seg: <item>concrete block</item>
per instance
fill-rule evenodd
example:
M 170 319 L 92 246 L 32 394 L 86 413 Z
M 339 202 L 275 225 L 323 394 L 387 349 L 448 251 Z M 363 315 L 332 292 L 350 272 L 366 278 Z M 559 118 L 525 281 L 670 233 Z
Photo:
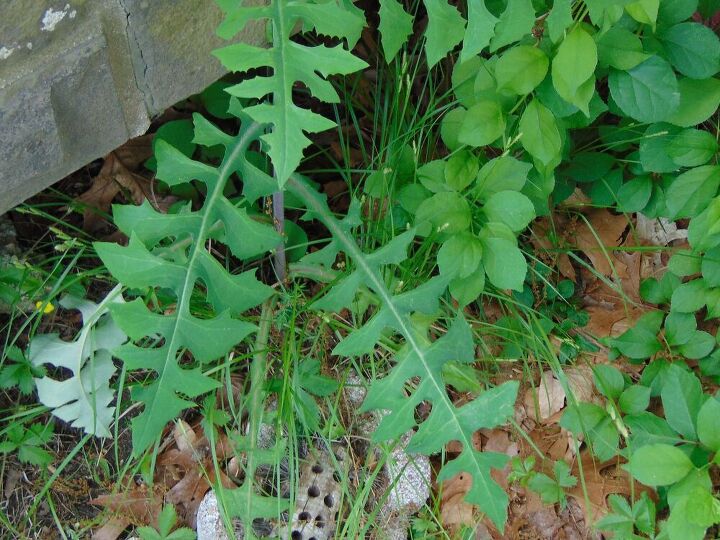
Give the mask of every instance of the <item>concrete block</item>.
M 0 0 L 0 213 L 96 158 L 103 156 L 129 139 L 146 131 L 153 116 L 180 100 L 200 91 L 224 74 L 223 68 L 210 52 L 224 43 L 214 33 L 222 14 L 212 0 Z M 239 39 L 261 44 L 264 34 L 260 25 L 252 25 Z

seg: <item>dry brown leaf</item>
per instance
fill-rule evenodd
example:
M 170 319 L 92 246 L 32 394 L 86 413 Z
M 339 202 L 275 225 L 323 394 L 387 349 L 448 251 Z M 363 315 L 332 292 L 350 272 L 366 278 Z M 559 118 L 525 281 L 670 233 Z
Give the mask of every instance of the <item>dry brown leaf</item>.
M 607 337 L 617 337 L 628 329 L 633 326 L 635 322 L 646 310 L 632 306 L 617 306 L 612 304 L 608 307 L 599 305 L 589 306 L 585 308 L 589 316 L 589 322 L 582 330 L 594 337 L 600 338 Z
M 94 178 L 91 188 L 78 197 L 77 201 L 87 206 L 84 212 L 84 218 L 83 229 L 89 232 L 94 232 L 102 225 L 103 220 L 97 211 L 108 213 L 113 200 L 123 190 L 127 191 L 134 203 L 139 205 L 143 200 L 151 198 L 151 181 L 130 171 L 123 163 L 114 151 L 106 157 L 105 162 L 99 174 Z
M 495 452 L 504 454 L 512 458 L 518 456 L 519 452 L 519 448 L 517 443 L 511 440 L 509 434 L 505 431 L 498 429 L 491 430 L 483 447 L 483 451 L 490 452 Z M 503 469 L 491 469 L 491 476 L 506 492 L 509 489 L 508 476 L 511 470 L 511 465 L 509 461 Z
M 198 438 L 196 434 L 188 423 L 181 419 L 176 422 L 173 431 L 173 437 L 178 450 L 181 452 L 191 452 L 198 442 Z
M 161 485 L 156 484 L 152 489 L 144 485 L 140 486 L 134 486 L 119 493 L 102 495 L 91 500 L 91 504 L 102 506 L 117 514 L 117 519 L 124 519 L 135 525 L 157 525 L 156 519 L 162 509 L 165 490 Z
M 608 259 L 614 248 L 620 245 L 622 235 L 628 225 L 628 219 L 623 215 L 614 215 L 605 209 L 594 209 L 588 212 L 586 219 L 579 222 L 575 232 L 574 241 L 575 245 L 587 256 L 595 270 L 601 274 L 608 276 L 612 275 L 612 267 Z
M 672 242 L 678 240 L 687 240 L 688 236 L 688 229 L 678 229 L 677 224 L 665 218 L 659 218 L 651 219 L 646 217 L 642 214 L 638 213 L 636 219 L 636 224 L 635 231 L 640 240 L 656 246 L 667 246 Z
M 449 530 L 454 531 L 465 525 L 470 526 L 474 526 L 473 507 L 474 506 L 464 501 L 465 496 L 472 486 L 472 477 L 466 473 L 460 473 L 442 483 L 442 493 L 440 505 L 441 509 L 441 520 L 443 525 Z
M 589 366 L 581 365 L 571 367 L 563 370 L 568 382 L 568 385 L 573 395 L 578 402 L 597 402 L 598 398 L 594 383 L 592 370 Z
M 530 416 L 538 421 L 544 421 L 559 412 L 564 406 L 566 396 L 561 384 L 557 378 L 555 378 L 552 372 L 548 370 L 541 375 L 541 379 L 536 388 L 530 388 L 525 392 L 524 402 L 526 410 Z
M 534 445 L 543 455 L 550 456 L 554 459 L 563 458 L 567 452 L 568 446 L 568 441 L 567 437 L 562 431 L 560 427 L 556 422 L 552 424 L 541 424 L 528 434 Z M 520 450 L 520 454 L 523 458 L 531 455 L 535 455 L 535 449 L 523 438 L 518 439 Z
M 575 268 L 573 267 L 569 257 L 566 253 L 555 251 L 555 247 L 550 239 L 550 234 L 553 229 L 556 233 L 563 231 L 559 234 L 565 235 L 567 232 L 568 219 L 561 215 L 555 215 L 552 222 L 548 217 L 541 218 L 534 223 L 532 229 L 533 233 L 531 241 L 538 252 L 543 253 L 547 253 L 550 259 L 551 266 L 556 266 L 561 275 L 573 281 L 577 279 Z M 566 243 L 563 236 L 562 242 Z
M 207 492 L 216 479 L 215 469 L 213 465 L 210 445 L 208 440 L 200 434 L 200 428 L 193 429 L 185 423 L 181 421 L 176 424 L 173 435 L 177 447 L 165 450 L 158 458 L 158 465 L 165 468 L 160 472 L 164 475 L 166 484 L 169 488 L 165 499 L 176 506 L 178 513 L 190 526 L 194 526 L 198 507 Z M 230 445 L 223 435 L 216 446 L 216 453 L 219 460 L 223 460 L 229 455 Z M 224 487 L 229 488 L 235 487 L 233 483 L 223 471 L 219 471 L 220 481 Z
M 579 478 L 582 473 L 587 494 L 587 502 L 584 494 L 582 482 L 578 482 L 576 486 L 566 491 L 569 496 L 574 497 L 585 513 L 586 523 L 591 524 L 608 513 L 607 497 L 612 494 L 617 494 L 628 497 L 633 494 L 632 479 L 628 472 L 621 468 L 621 463 L 617 460 L 612 460 L 602 463 L 597 462 L 589 451 L 585 450 L 580 455 L 582 461 L 573 463 L 572 474 Z M 635 482 L 634 489 L 635 496 L 639 496 L 643 491 L 654 497 L 651 490 Z M 582 464 L 582 472 L 579 471 Z
M 101 528 L 93 532 L 92 536 L 92 540 L 116 540 L 125 530 L 131 523 L 131 519 L 120 517 L 108 519 Z
M 117 149 L 113 152 L 126 168 L 132 171 L 136 170 L 153 155 L 153 149 L 152 144 L 155 134 L 153 133 L 131 139 Z
M 452 440 L 446 444 L 446 452 L 453 454 L 460 454 L 463 450 L 463 446 L 461 442 L 456 440 Z M 481 451 L 482 445 L 481 433 L 477 431 L 473 433 L 472 440 L 473 446 L 476 451 Z
M 124 493 L 102 495 L 90 502 L 105 507 L 117 514 L 117 519 L 125 519 L 134 525 L 153 525 L 165 502 L 175 505 L 181 523 L 194 527 L 198 507 L 206 493 L 217 480 L 226 488 L 234 488 L 234 483 L 220 470 L 216 475 L 210 444 L 199 425 L 194 428 L 181 420 L 176 423 L 172 432 L 165 439 L 161 445 L 154 477 L 154 489 L 150 490 L 146 486 L 125 488 Z M 216 442 L 215 453 L 219 461 L 224 461 L 232 455 L 232 447 L 226 435 L 221 435 Z

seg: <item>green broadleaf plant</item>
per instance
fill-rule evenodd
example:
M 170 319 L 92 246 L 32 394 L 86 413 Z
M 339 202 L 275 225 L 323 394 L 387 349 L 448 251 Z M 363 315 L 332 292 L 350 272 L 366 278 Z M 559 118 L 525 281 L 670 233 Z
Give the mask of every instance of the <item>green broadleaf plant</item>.
M 407 452 L 437 453 L 451 440 L 462 442 L 463 450 L 459 457 L 443 466 L 437 480 L 447 479 L 460 472 L 470 473 L 474 483 L 466 497 L 467 501 L 478 505 L 502 531 L 505 524 L 508 497 L 490 476 L 490 468 L 502 468 L 508 459 L 505 455 L 489 452 L 477 452 L 472 445 L 472 434 L 478 429 L 505 423 L 512 416 L 518 388 L 517 382 L 509 382 L 481 394 L 474 400 L 459 408 L 452 403 L 446 390 L 441 368 L 449 361 L 472 362 L 474 358 L 473 341 L 469 326 L 461 317 L 453 322 L 446 335 L 432 343 L 417 329 L 410 315 L 416 312 L 433 315 L 437 310 L 439 296 L 448 284 L 446 278 L 439 276 L 412 290 L 392 295 L 380 273 L 380 265 L 400 262 L 405 259 L 407 247 L 415 234 L 411 229 L 374 253 L 366 254 L 359 249 L 352 236 L 353 219 L 342 222 L 336 219 L 322 198 L 302 178 L 294 177 L 288 184 L 289 189 L 305 202 L 308 211 L 330 230 L 332 238 L 325 255 L 332 261 L 341 249 L 353 260 L 358 268 L 333 287 L 330 292 L 316 303 L 317 308 L 335 311 L 351 305 L 362 286 L 369 287 L 381 301 L 381 308 L 362 326 L 349 335 L 335 347 L 332 354 L 354 356 L 370 353 L 385 329 L 392 329 L 404 338 L 405 344 L 396 356 L 396 366 L 384 377 L 371 385 L 362 410 L 384 409 L 389 411 L 372 437 L 377 441 L 395 439 L 414 427 L 419 427 L 407 446 Z M 433 407 L 429 417 L 419 424 L 415 418 L 415 407 L 423 401 L 431 401 Z M 405 383 L 416 377 L 420 380 L 406 391 Z
M 239 169 L 260 172 L 247 162 L 244 152 L 260 133 L 260 126 L 254 125 L 233 137 L 221 132 L 197 114 L 194 119 L 196 143 L 208 146 L 222 145 L 226 151 L 220 167 L 213 167 L 195 161 L 163 142 L 157 147 L 158 178 L 171 185 L 197 180 L 205 184 L 208 193 L 201 209 L 194 211 L 186 208 L 175 214 L 161 214 L 148 205 L 116 207 L 114 213 L 118 227 L 131 238 L 127 247 L 105 243 L 96 243 L 96 249 L 109 271 L 127 287 L 168 289 L 175 296 L 176 306 L 167 314 L 154 313 L 141 298 L 113 307 L 113 318 L 132 340 L 142 342 L 121 347 L 117 353 L 129 369 L 151 369 L 157 376 L 149 385 L 133 388 L 132 398 L 145 404 L 143 412 L 132 421 L 134 452 L 141 452 L 153 443 L 165 424 L 194 403 L 181 396 L 196 397 L 216 387 L 217 383 L 202 373 L 198 366 L 188 370 L 179 364 L 186 349 L 201 363 L 219 358 L 255 330 L 255 326 L 236 317 L 269 297 L 273 290 L 256 280 L 253 271 L 232 275 L 207 251 L 206 242 L 211 239 L 224 242 L 235 256 L 242 259 L 262 254 L 278 245 L 280 239 L 270 227 L 250 220 L 245 209 L 232 204 L 223 194 L 226 182 Z M 201 318 L 191 310 L 191 296 L 198 290 L 206 297 L 214 312 L 212 317 Z M 190 241 L 181 249 L 160 254 L 154 253 L 167 238 Z
M 40 402 L 49 407 L 54 415 L 89 434 L 101 437 L 111 437 L 109 426 L 113 419 L 114 408 L 110 405 L 115 395 L 110 386 L 110 380 L 115 371 L 111 353 L 127 340 L 127 335 L 116 325 L 108 311 L 113 307 L 123 305 L 119 285 L 98 304 L 86 300 L 68 296 L 60 300 L 60 305 L 67 309 L 77 309 L 82 313 L 83 326 L 78 335 L 73 341 L 64 341 L 56 334 L 37 335 L 30 343 L 28 356 L 31 363 L 37 367 L 49 364 L 69 370 L 72 375 L 61 381 L 45 376 L 34 379 Z
M 460 45 L 452 77 L 456 100 L 448 106 L 441 120 L 440 137 L 451 156 L 415 166 L 417 154 L 411 149 L 412 170 L 403 175 L 398 205 L 411 217 L 393 232 L 391 240 L 372 252 L 363 252 L 352 237 L 361 220 L 360 203 L 354 200 L 347 217 L 338 220 L 311 184 L 296 173 L 310 134 L 334 127 L 330 120 L 297 104 L 292 88 L 299 82 L 321 103 L 340 102 L 328 76 L 352 74 L 366 65 L 350 53 L 365 25 L 363 13 L 349 1 L 275 0 L 252 7 L 236 0 L 216 0 L 227 16 L 217 32 L 231 38 L 254 19 L 270 23 L 271 48 L 234 44 L 215 52 L 228 70 L 262 72 L 226 89 L 231 96 L 227 114 L 241 119 L 240 133 L 231 136 L 195 114 L 193 144 L 224 149 L 219 167 L 192 160 L 192 145 L 179 149 L 160 139 L 156 144 L 157 177 L 172 186 L 194 182 L 206 193 L 202 206 L 162 215 L 149 205 L 114 208 L 117 225 L 131 238 L 127 247 L 97 243 L 101 259 L 124 287 L 172 296 L 174 304 L 159 307 L 140 297 L 111 307 L 113 319 L 133 341 L 117 350 L 128 370 L 151 370 L 151 382 L 133 387 L 132 398 L 145 406 L 132 425 L 134 449 L 140 453 L 156 440 L 164 425 L 217 383 L 201 371 L 204 364 L 222 357 L 257 328 L 242 317 L 273 294 L 252 272 L 233 274 L 210 253 L 207 242 L 220 243 L 240 262 L 261 256 L 279 245 L 281 237 L 249 210 L 257 198 L 287 189 L 332 233 L 328 244 L 302 261 L 327 271 L 342 252 L 351 267 L 313 306 L 327 312 L 350 307 L 368 290 L 378 302 L 371 316 L 356 311 L 358 326 L 335 347 L 334 354 L 357 357 L 372 352 L 380 339 L 399 339 L 394 368 L 371 386 L 364 408 L 389 410 L 374 436 L 378 442 L 395 438 L 417 427 L 407 451 L 438 453 L 449 440 L 460 440 L 464 451 L 440 470 L 439 481 L 461 471 L 474 477 L 467 501 L 477 504 L 502 530 L 508 498 L 490 476 L 490 469 L 504 467 L 507 457 L 473 450 L 473 431 L 503 423 L 511 417 L 518 384 L 511 382 L 485 392 L 459 408 L 448 397 L 443 367 L 474 361 L 472 332 L 461 316 L 455 316 L 444 335 L 432 342 L 417 317 L 437 318 L 447 288 L 462 308 L 478 298 L 488 282 L 497 288 L 524 291 L 527 267 L 518 237 L 533 219 L 580 188 L 597 204 L 654 217 L 689 218 L 690 253 L 700 264 L 677 260 L 665 277 L 644 283 L 641 292 L 651 302 L 670 305 L 671 315 L 650 311 L 627 333 L 608 342 L 614 352 L 642 362 L 665 349 L 708 366 L 716 353 L 713 337 L 697 329 L 696 310 L 707 308 L 708 317 L 720 317 L 720 195 L 720 177 L 714 136 L 694 127 L 712 117 L 720 101 L 718 36 L 690 18 L 696 9 L 656 0 L 619 3 L 555 1 L 538 15 L 531 0 L 470 1 L 459 9 L 443 0 L 423 0 L 428 22 L 424 37 L 425 55 L 430 68 Z M 656 360 L 636 386 L 611 369 L 597 369 L 596 382 L 610 404 L 606 409 L 586 402 L 568 410 L 562 424 L 573 433 L 586 432 L 592 449 L 604 459 L 624 451 L 631 472 L 651 485 L 668 485 L 670 517 L 666 525 L 671 538 L 681 537 L 691 495 L 708 502 L 707 469 L 686 455 L 688 441 L 717 454 L 717 435 L 709 422 L 717 407 L 685 373 Z M 399 0 L 380 1 L 381 43 L 387 62 L 399 56 L 413 29 L 414 18 Z M 396 281 L 395 269 L 404 263 L 415 242 L 429 242 L 437 256 L 438 274 L 414 289 Z M 279 512 L 281 501 L 257 495 L 251 481 L 230 492 L 231 512 L 247 521 Z M 387 175 L 380 169 L 369 176 L 365 191 L 373 197 L 387 194 Z M 336 45 L 307 46 L 290 36 L 297 28 L 326 37 Z M 556 500 L 570 480 L 560 469 L 541 486 Z M 666 471 L 645 470 L 637 452 L 661 454 Z M 259 169 L 247 155 L 255 144 L 270 158 L 273 173 Z M 230 201 L 223 193 L 233 173 L 243 181 L 243 199 Z M 691 537 L 716 518 L 708 512 L 688 520 Z M 663 399 L 666 420 L 646 411 L 651 396 Z M 418 423 L 413 410 L 423 400 L 434 405 L 428 418 Z M 589 145 L 574 140 L 574 130 L 598 135 Z M 238 439 L 243 450 L 251 451 L 256 441 L 252 432 Z M 250 402 L 259 408 L 263 393 L 255 385 Z M 255 464 L 271 462 L 274 454 L 257 454 Z M 638 522 L 639 517 L 619 503 L 615 506 Z
M 272 75 L 256 76 L 226 89 L 231 95 L 247 99 L 260 99 L 270 95 L 270 101 L 256 104 L 245 108 L 245 113 L 258 123 L 271 125 L 270 132 L 262 136 L 275 169 L 275 176 L 280 189 L 300 163 L 303 150 L 311 143 L 303 132 L 314 133 L 332 128 L 335 124 L 321 115 L 295 104 L 292 93 L 295 82 L 302 82 L 316 99 L 330 103 L 339 103 L 340 97 L 326 77 L 335 74 L 345 75 L 363 69 L 367 64 L 354 56 L 340 44 L 333 47 L 322 45 L 310 47 L 292 40 L 291 35 L 297 21 L 323 35 L 346 40 L 350 48 L 354 47 L 365 23 L 363 13 L 349 2 L 315 2 L 307 0 L 271 0 L 267 6 L 247 6 L 236 0 L 216 0 L 226 16 L 217 33 L 227 40 L 243 30 L 250 20 L 269 21 L 272 28 L 272 43 L 269 50 L 238 42 L 213 52 L 228 70 L 240 72 L 261 68 L 271 68 Z

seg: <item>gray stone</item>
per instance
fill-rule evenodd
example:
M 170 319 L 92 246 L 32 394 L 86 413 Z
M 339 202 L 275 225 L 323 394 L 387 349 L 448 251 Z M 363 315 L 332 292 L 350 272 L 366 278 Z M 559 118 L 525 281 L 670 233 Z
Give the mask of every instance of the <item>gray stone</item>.
M 215 29 L 221 19 L 221 13 L 212 0 L 0 0 L 0 149 L 0 213 L 96 158 L 103 156 L 129 139 L 146 131 L 153 116 L 180 100 L 200 91 L 225 73 L 222 66 L 210 53 L 224 43 L 215 36 Z M 262 25 L 250 25 L 238 39 L 261 44 L 264 35 Z
M 197 540 L 231 540 L 224 523 L 218 504 L 218 500 L 214 491 L 210 490 L 205 496 L 197 510 L 196 523 Z M 233 520 L 234 536 L 234 540 L 242 540 L 244 537 L 244 530 L 242 524 L 237 520 Z

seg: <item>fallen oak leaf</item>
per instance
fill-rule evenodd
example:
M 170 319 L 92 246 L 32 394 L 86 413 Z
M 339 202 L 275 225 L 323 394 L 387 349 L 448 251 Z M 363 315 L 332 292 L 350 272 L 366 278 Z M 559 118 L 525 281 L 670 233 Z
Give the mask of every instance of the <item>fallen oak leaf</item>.
M 114 151 L 107 156 L 100 172 L 93 180 L 92 186 L 75 200 L 85 206 L 83 217 L 83 229 L 88 232 L 93 232 L 99 229 L 104 221 L 98 211 L 109 214 L 112 202 L 118 194 L 125 190 L 135 204 L 139 204 L 146 199 L 151 199 L 151 181 L 129 170 L 117 156 Z
M 531 241 L 537 252 L 545 255 L 544 259 L 548 262 L 550 266 L 556 266 L 561 275 L 575 282 L 577 278 L 576 272 L 567 253 L 558 250 L 551 238 L 557 235 L 557 231 L 562 231 L 563 237 L 558 240 L 563 244 L 567 244 L 565 237 L 569 230 L 568 226 L 569 220 L 563 215 L 555 215 L 551 217 L 544 217 L 539 219 L 533 224 Z
M 621 214 L 615 215 L 604 209 L 592 209 L 587 215 L 585 219 L 581 219 L 577 226 L 573 240 L 578 248 L 587 256 L 595 270 L 602 275 L 610 276 L 613 272 L 609 255 L 616 247 L 620 246 L 622 234 L 629 225 L 627 218 Z
M 472 485 L 472 477 L 468 474 L 464 473 L 460 473 L 442 483 L 442 492 L 440 504 L 441 514 L 441 521 L 444 527 L 452 531 L 457 531 L 464 525 L 472 527 L 474 524 L 473 509 L 473 505 L 464 501 L 466 495 L 469 491 Z
M 199 426 L 194 429 L 181 419 L 176 424 L 172 434 L 176 447 L 166 449 L 158 458 L 158 464 L 162 469 L 169 489 L 165 499 L 176 506 L 182 521 L 194 527 L 198 509 L 205 495 L 218 478 L 224 487 L 231 488 L 236 486 L 222 470 L 215 470 L 210 443 L 202 434 Z M 216 443 L 215 451 L 218 461 L 223 461 L 232 454 L 230 445 L 226 436 L 222 435 Z
M 131 525 L 131 520 L 124 517 L 115 517 L 106 521 L 101 528 L 93 532 L 92 540 L 115 540 L 124 532 L 127 527 Z
M 566 395 L 564 390 L 560 382 L 549 369 L 541 374 L 540 381 L 536 387 L 532 387 L 527 390 L 524 399 L 525 408 L 529 415 L 537 421 L 544 421 L 560 411 L 564 406 Z
M 614 459 L 599 463 L 587 449 L 580 453 L 580 460 L 573 463 L 572 474 L 579 478 L 582 473 L 585 482 L 579 482 L 573 487 L 566 491 L 567 495 L 574 498 L 584 511 L 586 522 L 589 526 L 609 512 L 607 497 L 612 494 L 618 494 L 626 497 L 637 496 L 646 491 L 653 499 L 655 496 L 652 490 L 633 480 L 630 474 L 622 468 L 620 460 Z
M 157 484 L 151 488 L 145 485 L 132 487 L 121 491 L 117 493 L 101 495 L 91 500 L 91 504 L 104 507 L 116 514 L 115 518 L 128 520 L 132 525 L 157 525 L 157 517 L 162 509 L 164 496 L 166 491 L 161 485 Z

